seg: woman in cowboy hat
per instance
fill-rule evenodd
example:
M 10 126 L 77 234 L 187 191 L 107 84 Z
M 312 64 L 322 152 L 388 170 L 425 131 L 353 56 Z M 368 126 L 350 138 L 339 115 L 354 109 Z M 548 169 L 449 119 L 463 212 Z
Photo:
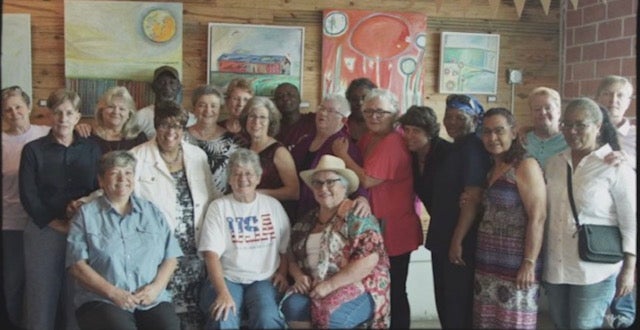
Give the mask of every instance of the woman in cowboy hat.
M 372 328 L 389 328 L 389 262 L 384 247 L 380 225 L 375 216 L 360 217 L 355 214 L 353 208 L 354 202 L 348 199 L 347 195 L 354 192 L 359 184 L 358 176 L 351 170 L 346 168 L 343 159 L 330 155 L 323 155 L 315 168 L 300 172 L 303 182 L 310 187 L 319 206 L 302 217 L 292 228 L 289 256 L 289 273 L 295 282 L 282 302 L 282 310 L 290 326 L 294 328 L 353 328 L 361 324 L 371 322 Z

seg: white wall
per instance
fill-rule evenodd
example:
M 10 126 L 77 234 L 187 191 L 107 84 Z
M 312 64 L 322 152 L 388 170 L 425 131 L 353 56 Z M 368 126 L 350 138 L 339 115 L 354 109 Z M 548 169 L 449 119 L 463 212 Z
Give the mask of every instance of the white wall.
M 436 320 L 438 319 L 434 296 L 434 292 L 431 257 L 430 252 L 422 246 L 412 253 L 409 268 L 409 272 L 407 282 L 407 290 L 411 311 L 411 320 Z

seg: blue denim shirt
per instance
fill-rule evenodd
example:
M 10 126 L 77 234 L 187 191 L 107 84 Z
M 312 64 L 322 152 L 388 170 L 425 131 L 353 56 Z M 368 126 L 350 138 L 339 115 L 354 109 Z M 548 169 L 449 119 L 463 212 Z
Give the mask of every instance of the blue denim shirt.
M 84 259 L 89 266 L 110 283 L 122 289 L 133 292 L 153 281 L 157 274 L 160 264 L 167 259 L 182 256 L 182 252 L 161 211 L 149 201 L 131 195 L 131 212 L 121 216 L 112 206 L 106 197 L 102 196 L 82 206 L 74 218 L 67 239 L 66 268 Z M 76 308 L 87 302 L 94 301 L 113 302 L 107 298 L 77 285 L 74 300 Z M 144 310 L 152 308 L 161 302 L 171 302 L 171 294 L 165 288 L 152 305 L 138 307 Z

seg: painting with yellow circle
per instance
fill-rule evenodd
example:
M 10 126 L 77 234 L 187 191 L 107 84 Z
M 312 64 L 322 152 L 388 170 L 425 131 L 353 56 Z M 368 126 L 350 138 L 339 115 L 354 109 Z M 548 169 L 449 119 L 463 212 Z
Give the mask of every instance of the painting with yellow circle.
M 176 22 L 174 18 L 168 10 L 155 9 L 151 11 L 144 17 L 143 24 L 143 30 L 146 36 L 152 41 L 161 43 L 169 41 L 176 34 Z

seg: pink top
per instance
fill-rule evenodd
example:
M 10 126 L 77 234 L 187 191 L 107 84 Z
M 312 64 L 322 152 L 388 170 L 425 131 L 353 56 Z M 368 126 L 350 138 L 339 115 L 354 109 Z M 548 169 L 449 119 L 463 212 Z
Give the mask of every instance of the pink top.
M 367 152 L 367 147 L 372 142 L 373 136 L 369 133 L 365 134 L 357 144 L 364 156 L 364 170 L 367 175 L 376 179 L 384 180 L 384 182 L 369 188 L 372 211 L 377 218 L 383 220 L 383 230 L 384 244 L 388 254 L 394 256 L 408 253 L 416 249 L 422 244 L 423 238 L 420 220 L 414 209 L 415 195 L 413 189 L 413 174 L 411 168 L 411 160 L 410 153 L 403 141 L 400 133 L 393 131 L 383 138 Z

